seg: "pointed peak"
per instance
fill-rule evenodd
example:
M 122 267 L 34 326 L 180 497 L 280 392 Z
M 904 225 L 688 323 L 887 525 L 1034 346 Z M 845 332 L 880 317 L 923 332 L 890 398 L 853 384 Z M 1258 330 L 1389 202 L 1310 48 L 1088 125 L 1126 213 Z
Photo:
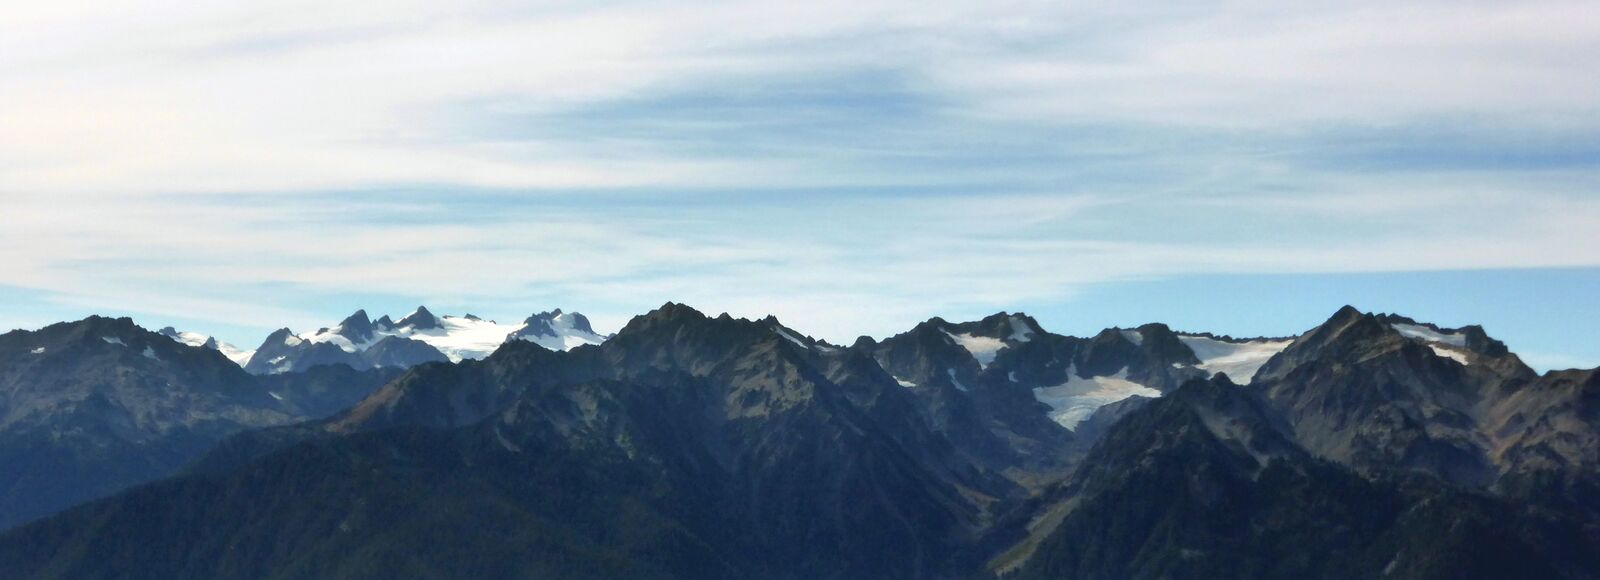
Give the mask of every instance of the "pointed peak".
M 374 326 L 382 328 L 392 328 L 395 326 L 395 322 L 387 314 L 372 322 Z
M 1329 322 L 1341 321 L 1345 322 L 1354 320 L 1365 316 L 1361 311 L 1350 305 L 1345 305 L 1340 308 L 1330 317 Z
M 166 326 L 157 331 L 157 333 L 170 338 L 176 338 L 180 336 L 180 334 L 174 327 L 170 326 Z
M 672 302 L 668 302 L 663 305 L 644 314 L 635 316 L 616 334 L 623 335 L 654 328 L 659 328 L 712 320 L 699 311 L 687 305 Z
M 536 313 L 530 316 L 528 320 L 535 320 L 552 321 L 568 315 L 562 309 L 558 308 L 550 310 Z
M 644 315 L 645 317 L 664 320 L 669 319 L 691 318 L 704 319 L 708 317 L 699 311 L 685 304 L 672 302 L 668 302 Z
M 363 309 L 359 309 L 346 318 L 341 324 L 355 322 L 370 323 L 367 312 Z
M 1046 332 L 1035 318 L 1021 311 L 1010 314 L 1010 321 L 1020 334 L 1024 330 L 1033 334 L 1041 334 Z
M 372 336 L 372 324 L 365 310 L 358 310 L 338 324 L 339 334 L 357 342 L 364 341 Z
M 986 316 L 979 321 L 986 324 L 1007 321 L 1013 316 L 1011 313 L 1004 311 L 999 311 Z
M 1330 336 L 1344 334 L 1349 330 L 1358 328 L 1364 331 L 1360 334 L 1383 333 L 1379 330 L 1390 332 L 1394 332 L 1390 325 L 1382 322 L 1375 316 L 1364 313 L 1352 306 L 1346 305 L 1339 309 L 1324 323 L 1311 332 Z
M 411 327 L 419 330 L 436 328 L 440 325 L 438 319 L 424 306 L 419 306 L 416 311 L 398 321 L 398 327 Z
M 935 316 L 914 326 L 908 333 L 909 334 L 935 332 L 942 333 L 953 325 L 941 317 Z

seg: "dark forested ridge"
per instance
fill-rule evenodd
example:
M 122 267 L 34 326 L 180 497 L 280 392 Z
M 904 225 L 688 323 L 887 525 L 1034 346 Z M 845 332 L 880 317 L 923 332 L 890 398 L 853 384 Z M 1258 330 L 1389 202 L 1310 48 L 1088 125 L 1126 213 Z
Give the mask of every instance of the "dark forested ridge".
M 684 305 L 670 304 L 632 320 L 610 340 L 561 352 L 513 340 L 484 360 L 418 365 L 373 390 L 357 388 L 373 377 L 338 365 L 301 378 L 253 377 L 218 366 L 208 392 L 236 384 L 275 394 L 274 413 L 328 418 L 290 426 L 268 421 L 220 430 L 203 446 L 211 451 L 181 475 L 92 502 L 0 535 L 0 569 L 18 577 L 965 578 L 1600 578 L 1596 371 L 1535 373 L 1480 328 L 1449 329 L 1348 308 L 1289 342 L 1249 341 L 1175 332 L 1159 323 L 1081 338 L 1050 334 L 1025 315 L 1004 313 L 966 324 L 932 319 L 901 335 L 842 346 L 815 340 L 772 320 L 708 317 Z M 130 359 L 116 359 L 130 377 L 157 371 Z M 1265 345 L 1272 349 L 1245 366 L 1236 354 Z
M 228 435 L 245 430 L 324 417 L 348 407 L 398 374 L 395 370 L 352 371 L 346 367 L 320 367 L 272 377 L 253 377 L 214 349 L 186 345 L 132 324 L 132 320 L 93 317 L 77 322 L 56 324 L 37 331 L 15 331 L 0 335 L 0 467 L 0 530 L 147 481 L 172 475 Z

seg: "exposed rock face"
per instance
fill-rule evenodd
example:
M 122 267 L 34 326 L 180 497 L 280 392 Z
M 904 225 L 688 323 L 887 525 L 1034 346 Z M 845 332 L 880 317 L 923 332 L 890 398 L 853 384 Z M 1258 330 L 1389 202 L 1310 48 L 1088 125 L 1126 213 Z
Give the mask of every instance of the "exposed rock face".
M 1576 520 L 1527 511 L 1506 500 L 1460 492 L 1435 479 L 1403 483 L 1389 478 L 1367 479 L 1341 465 L 1315 459 L 1296 444 L 1263 398 L 1223 381 L 1197 381 L 1130 414 L 1109 433 L 1048 507 L 1020 546 L 992 564 L 1021 578 L 1489 578 L 1510 577 L 1583 578 L 1596 570 L 1595 539 L 1581 531 Z
M 78 513 L 78 517 L 107 518 L 118 526 L 202 526 L 216 543 L 236 541 L 242 530 L 222 521 L 253 520 L 255 533 L 299 535 L 315 516 L 298 509 L 267 522 L 253 504 L 223 502 L 203 514 L 182 509 L 172 494 L 266 493 L 259 501 L 288 507 L 294 485 L 277 461 L 318 464 L 336 479 L 396 456 L 461 458 L 408 464 L 419 475 L 368 491 L 357 485 L 329 499 L 358 506 L 373 493 L 396 494 L 428 514 L 452 504 L 473 513 L 501 504 L 554 534 L 538 541 L 567 536 L 602 553 L 613 549 L 617 523 L 650 525 L 652 541 L 704 551 L 691 568 L 702 577 L 939 577 L 964 568 L 960 542 L 978 531 L 983 497 L 1009 487 L 950 456 L 949 446 L 923 424 L 912 395 L 859 353 L 818 343 L 796 344 L 765 322 L 706 317 L 685 306 L 671 304 L 636 319 L 603 346 L 559 353 L 531 345 L 509 345 L 484 361 L 419 367 L 320 428 L 350 435 L 285 448 L 233 471 L 153 487 L 138 521 L 126 519 L 115 500 Z M 536 465 L 572 461 L 576 479 L 592 473 L 609 499 L 597 507 L 603 532 L 587 531 L 589 513 L 552 512 L 528 503 L 530 498 L 563 498 L 576 493 L 571 478 L 509 475 L 525 473 Z M 468 498 L 430 499 L 415 477 L 476 489 Z M 223 549 L 192 563 L 198 569 L 223 569 L 238 564 L 237 556 Z M 375 437 L 412 424 L 433 428 L 402 440 Z M 269 574 L 297 568 L 297 559 L 263 561 Z M 364 552 L 356 550 L 317 563 L 337 567 Z M 402 547 L 424 540 L 402 534 Z M 356 462 L 326 461 L 329 453 Z M 673 553 L 645 550 L 670 560 Z
M 325 415 L 373 390 L 375 381 L 348 377 L 350 385 L 325 384 L 314 390 L 305 385 L 321 379 L 296 375 L 284 377 L 269 387 L 264 386 L 215 349 L 187 345 L 134 325 L 130 319 L 90 318 L 77 322 L 56 324 L 37 331 L 16 331 L 0 335 L 0 466 L 0 530 L 148 480 L 168 476 L 230 434 L 247 429 L 278 425 Z
M 934 319 L 881 342 L 863 337 L 848 348 L 816 340 L 777 321 L 712 317 L 671 302 L 634 320 L 601 344 L 556 351 L 526 339 L 510 341 L 483 360 L 416 366 L 327 420 L 233 434 L 185 476 L 96 502 L 0 536 L 0 567 L 27 576 L 101 576 L 129 570 L 165 577 L 217 576 L 244 569 L 258 575 L 299 576 L 333 570 L 374 577 L 462 574 L 499 577 L 872 578 L 1317 578 L 1597 577 L 1600 569 L 1596 370 L 1535 374 L 1479 328 L 1445 328 L 1348 308 L 1294 339 L 1234 339 L 1147 325 L 1079 338 L 1051 334 L 1026 315 L 1001 313 L 967 324 Z M 360 374 L 345 367 L 320 367 L 321 378 L 289 385 L 251 378 L 292 400 L 328 392 Z M 576 328 L 579 319 L 554 311 L 523 323 L 530 333 Z M 325 410 L 285 403 L 286 414 Z

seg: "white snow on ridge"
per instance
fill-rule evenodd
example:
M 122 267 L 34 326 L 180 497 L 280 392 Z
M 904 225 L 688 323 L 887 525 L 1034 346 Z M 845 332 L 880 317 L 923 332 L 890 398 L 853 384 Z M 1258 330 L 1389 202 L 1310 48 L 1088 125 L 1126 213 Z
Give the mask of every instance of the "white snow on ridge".
M 199 333 L 184 331 L 176 331 L 175 335 L 167 335 L 173 340 L 189 346 L 199 347 L 204 346 L 210 337 Z
M 1398 323 L 1390 326 L 1405 337 L 1422 342 L 1431 348 L 1436 355 L 1453 360 L 1463 365 L 1471 364 L 1466 350 L 1466 337 L 1464 333 L 1451 333 L 1438 331 L 1425 326 L 1410 324 Z
M 917 383 L 906 380 L 896 376 L 894 379 L 901 387 L 910 388 L 918 387 Z
M 1453 360 L 1463 365 L 1467 365 L 1471 364 L 1469 360 L 1468 356 L 1465 352 L 1444 347 L 1434 344 L 1429 344 L 1429 346 L 1436 355 Z
M 339 333 L 343 328 L 336 327 L 320 332 L 302 334 L 292 338 L 296 341 L 303 340 L 315 343 L 331 343 L 348 352 L 364 351 L 390 335 L 421 341 L 437 349 L 453 363 L 466 359 L 482 359 L 492 353 L 508 340 L 516 339 L 532 342 L 550 350 L 567 350 L 588 344 L 600 344 L 606 337 L 576 328 L 573 315 L 563 312 L 553 317 L 549 322 L 556 335 L 511 336 L 527 328 L 527 323 L 503 324 L 490 320 L 457 316 L 438 316 L 438 327 L 418 329 L 408 325 L 392 329 L 373 327 L 370 340 L 356 343 Z
M 248 364 L 254 354 L 254 351 L 247 351 L 239 349 L 231 344 L 219 341 L 217 343 L 218 351 L 237 364 L 242 367 Z
M 813 348 L 826 352 L 836 352 L 837 348 L 819 343 L 813 345 L 808 343 L 803 339 L 794 334 L 793 332 L 781 326 L 774 325 L 773 330 L 778 334 L 789 341 L 801 347 L 809 350 Z
M 437 349 L 453 362 L 459 362 L 464 359 L 480 359 L 489 355 L 506 341 L 511 333 L 521 329 L 523 325 L 502 325 L 490 320 L 475 320 L 462 317 L 444 316 L 438 318 L 439 328 L 418 330 L 407 327 L 396 329 L 395 335 L 422 341 Z M 383 336 L 378 332 L 374 332 L 378 339 Z
M 555 316 L 550 322 L 551 328 L 556 332 L 556 336 L 545 335 L 536 337 L 523 336 L 517 338 L 533 342 L 548 349 L 564 351 L 586 345 L 599 344 L 605 341 L 607 337 L 601 335 L 576 328 L 573 314 L 564 312 Z M 524 324 L 518 324 L 516 330 L 521 331 Z
M 1397 323 L 1392 325 L 1392 328 L 1404 336 L 1430 343 L 1439 343 L 1456 347 L 1466 347 L 1466 335 L 1459 333 L 1445 333 L 1420 325 Z
M 215 341 L 216 350 L 243 368 L 247 364 L 255 352 L 242 350 L 229 343 L 219 340 Z M 208 341 L 212 341 L 213 337 L 199 333 L 187 331 L 174 331 L 174 334 L 167 334 L 164 330 L 161 334 L 183 344 L 194 347 L 205 347 Z
M 774 325 L 773 330 L 782 337 L 795 344 L 803 348 L 809 348 L 808 344 L 782 327 Z
M 1225 373 L 1237 384 L 1249 384 L 1259 370 L 1269 359 L 1289 346 L 1293 340 L 1269 341 L 1263 340 L 1239 342 L 1229 342 L 1208 337 L 1180 335 L 1178 339 L 1187 346 L 1202 363 L 1196 367 L 1214 374 Z
M 946 331 L 945 333 L 959 345 L 966 349 L 980 363 L 980 368 L 984 368 L 993 362 L 999 351 L 1007 346 L 1001 339 L 964 334 L 957 334 Z
M 1143 337 L 1142 333 L 1137 330 L 1124 329 L 1120 331 L 1125 338 L 1134 344 L 1142 346 Z
M 1079 377 L 1074 367 L 1068 367 L 1067 372 L 1067 382 L 1060 385 L 1032 389 L 1035 399 L 1052 407 L 1049 417 L 1069 430 L 1075 430 L 1080 423 L 1088 418 L 1100 407 L 1123 400 L 1131 396 L 1160 397 L 1162 392 L 1128 380 L 1126 367 L 1112 376 Z
M 1012 330 L 1012 334 L 1009 339 L 1015 342 L 1025 342 L 1030 341 L 1035 331 L 1026 321 L 1019 317 L 1012 315 L 1009 320 Z

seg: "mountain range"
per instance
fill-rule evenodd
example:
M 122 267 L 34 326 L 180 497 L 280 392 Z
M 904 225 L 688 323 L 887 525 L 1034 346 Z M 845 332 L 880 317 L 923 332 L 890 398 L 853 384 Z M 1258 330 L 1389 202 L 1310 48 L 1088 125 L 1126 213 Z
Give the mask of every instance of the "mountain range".
M 842 345 L 814 339 L 776 320 L 713 316 L 670 302 L 601 337 L 581 315 L 551 311 L 512 325 L 418 311 L 397 321 L 357 313 L 334 327 L 299 335 L 280 329 L 246 357 L 195 334 L 145 331 L 126 319 L 93 318 L 0 337 L 0 460 L 23 467 L 0 482 L 0 568 L 22 577 L 1035 578 L 1591 578 L 1600 576 L 1600 376 L 1595 369 L 1536 373 L 1480 327 L 1449 328 L 1348 307 L 1296 337 L 1240 339 L 1149 324 L 1078 337 L 1050 333 L 1026 314 L 1002 312 L 970 323 L 930 319 L 901 334 Z
M 314 332 L 297 334 L 287 328 L 279 329 L 268 336 L 256 350 L 247 352 L 234 350 L 228 357 L 253 374 L 272 374 L 302 370 L 318 365 L 343 364 L 358 370 L 381 367 L 404 368 L 430 362 L 485 358 L 507 340 L 522 340 L 534 342 L 546 348 L 564 350 L 585 344 L 597 344 L 606 338 L 594 332 L 587 318 L 578 313 L 564 313 L 559 309 L 532 315 L 518 324 L 501 324 L 469 314 L 462 316 L 436 316 L 425 307 L 395 321 L 386 315 L 372 321 L 365 310 L 359 310 L 334 326 L 321 328 Z M 229 348 L 209 338 L 211 346 L 227 353 Z

